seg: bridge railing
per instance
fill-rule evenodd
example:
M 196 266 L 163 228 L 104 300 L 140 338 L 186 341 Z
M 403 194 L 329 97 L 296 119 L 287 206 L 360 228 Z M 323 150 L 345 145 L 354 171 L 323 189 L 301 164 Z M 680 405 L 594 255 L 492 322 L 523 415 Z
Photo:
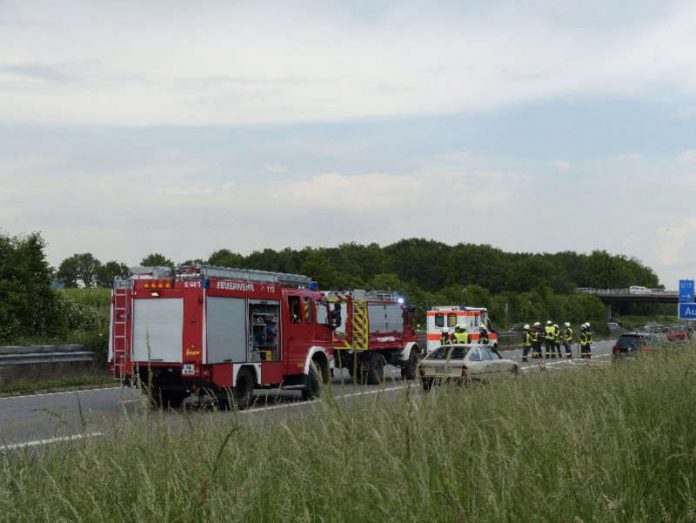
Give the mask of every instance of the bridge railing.
M 575 288 L 576 293 L 580 293 L 596 295 L 619 295 L 642 296 L 669 297 L 677 295 L 677 291 L 661 289 L 649 288 L 639 290 L 627 288 L 604 289 L 585 287 Z

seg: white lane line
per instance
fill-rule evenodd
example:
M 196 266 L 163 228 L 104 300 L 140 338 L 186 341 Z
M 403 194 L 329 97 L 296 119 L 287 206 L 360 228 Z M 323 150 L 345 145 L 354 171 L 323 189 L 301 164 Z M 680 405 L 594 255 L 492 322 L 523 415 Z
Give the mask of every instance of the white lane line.
M 92 392 L 112 390 L 120 387 L 117 386 L 107 386 L 99 388 L 91 389 L 83 389 L 64 391 L 43 393 L 24 395 L 9 396 L 5 397 L 0 397 L 0 401 L 39 397 L 59 395 L 71 394 L 87 392 Z
M 80 434 L 44 439 L 12 444 L 8 445 L 0 446 L 0 451 L 7 450 L 20 449 L 52 444 L 54 443 L 74 441 L 89 438 L 100 437 L 104 435 L 102 432 L 92 432 L 94 433 Z
M 520 368 L 520 372 L 529 372 L 536 369 L 557 370 L 555 367 L 560 365 L 575 366 L 581 366 L 590 363 L 591 361 L 613 356 L 611 354 L 601 354 L 593 357 L 590 360 L 582 359 L 559 360 L 533 364 Z M 601 361 L 599 363 L 607 363 L 609 362 Z
M 304 401 L 300 401 L 284 404 L 271 406 L 267 407 L 253 408 L 246 410 L 239 411 L 239 414 L 253 414 L 261 412 L 276 410 L 287 408 L 300 407 L 320 402 L 322 400 L 316 399 L 318 400 Z M 382 392 L 390 392 L 399 390 L 403 390 L 403 387 L 392 387 L 352 393 L 334 397 L 334 399 L 343 399 L 371 394 L 376 394 Z

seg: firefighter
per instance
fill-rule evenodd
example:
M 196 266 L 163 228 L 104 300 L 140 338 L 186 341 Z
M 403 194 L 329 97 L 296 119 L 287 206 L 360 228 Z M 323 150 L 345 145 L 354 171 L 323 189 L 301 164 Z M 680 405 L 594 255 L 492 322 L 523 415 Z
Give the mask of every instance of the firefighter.
M 486 344 L 486 346 L 489 342 L 489 338 L 487 329 L 483 326 L 481 326 L 479 330 L 479 336 L 478 343 L 481 344 Z
M 449 329 L 445 328 L 443 328 L 441 332 L 441 336 L 440 341 L 441 345 L 445 345 L 450 343 L 450 338 Z
M 522 346 L 523 350 L 522 357 L 522 362 L 528 362 L 528 355 L 531 349 L 532 345 L 532 333 L 530 332 L 530 328 L 529 324 L 525 324 L 523 328 L 522 337 Z
M 544 330 L 545 350 L 545 358 L 556 358 L 555 349 L 555 331 L 551 320 L 547 320 L 546 325 Z
M 573 331 L 571 327 L 569 322 L 564 322 L 564 329 L 561 334 L 561 335 L 565 349 L 566 357 L 570 359 L 572 356 L 572 347 Z
M 554 341 L 555 347 L 556 357 L 561 358 L 561 332 L 559 327 L 557 323 L 553 325 L 554 329 Z
M 591 353 L 592 335 L 590 323 L 586 321 L 585 326 L 585 340 L 584 353 L 583 357 L 589 359 L 591 358 Z
M 531 331 L 531 341 L 533 349 L 532 358 L 538 359 L 542 357 L 541 348 L 541 330 L 539 322 L 535 322 Z
M 469 336 L 465 325 L 460 324 L 455 327 L 455 335 L 454 333 L 455 342 L 459 344 L 466 344 L 469 340 Z

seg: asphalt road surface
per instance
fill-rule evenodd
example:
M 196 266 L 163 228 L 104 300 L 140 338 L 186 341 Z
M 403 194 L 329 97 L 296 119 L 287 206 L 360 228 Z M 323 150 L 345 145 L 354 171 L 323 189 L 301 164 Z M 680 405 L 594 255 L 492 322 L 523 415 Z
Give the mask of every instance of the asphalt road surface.
M 120 419 L 136 415 L 147 406 L 147 401 L 137 389 L 115 387 L 111 388 L 0 398 L 0 450 L 42 446 L 61 441 L 104 436 L 111 432 Z M 299 391 L 255 391 L 256 400 L 254 408 L 239 413 L 243 420 L 252 423 L 269 423 L 303 414 L 310 414 L 321 405 L 318 401 L 301 401 Z M 405 392 L 409 386 L 420 395 L 420 386 L 417 380 L 413 382 L 404 382 L 400 377 L 400 370 L 388 366 L 385 370 L 386 381 L 382 386 L 354 385 L 345 371 L 336 371 L 331 387 L 334 397 L 343 402 L 359 402 L 375 394 L 382 394 L 386 397 Z M 576 343 L 573 348 L 574 358 L 557 360 L 532 360 L 528 363 L 521 363 L 521 350 L 506 351 L 501 353 L 504 357 L 518 361 L 521 372 L 533 372 L 543 364 L 547 370 L 561 370 L 568 367 L 586 364 L 586 360 L 579 359 L 579 350 Z M 610 361 L 612 341 L 603 341 L 593 344 L 593 363 L 599 364 Z M 164 418 L 174 427 L 185 424 L 184 418 L 189 414 L 185 411 L 163 413 Z M 229 412 L 206 411 L 193 414 L 210 417 L 231 416 Z

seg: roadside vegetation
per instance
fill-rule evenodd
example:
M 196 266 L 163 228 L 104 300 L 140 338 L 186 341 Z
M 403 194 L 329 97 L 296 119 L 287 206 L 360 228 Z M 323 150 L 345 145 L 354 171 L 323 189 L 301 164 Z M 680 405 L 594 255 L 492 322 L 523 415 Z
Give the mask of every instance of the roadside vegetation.
M 22 378 L 9 381 L 0 385 L 0 396 L 7 396 L 28 394 L 59 391 L 64 390 L 79 390 L 83 388 L 102 387 L 114 386 L 115 384 L 113 377 L 103 372 L 95 372 L 87 373 L 55 378 L 39 379 L 32 379 Z
M 375 395 L 354 406 L 324 398 L 309 415 L 296 415 L 282 424 L 251 424 L 249 416 L 226 411 L 209 414 L 162 414 L 146 411 L 117 425 L 113 435 L 45 448 L 0 452 L 0 513 L 5 520 L 213 521 L 690 521 L 696 514 L 696 366 L 696 347 L 691 344 L 668 348 L 633 360 L 593 365 L 566 372 L 539 372 L 480 387 L 440 387 L 425 395 L 415 386 L 399 397 Z M 171 417 L 184 416 L 179 425 Z

